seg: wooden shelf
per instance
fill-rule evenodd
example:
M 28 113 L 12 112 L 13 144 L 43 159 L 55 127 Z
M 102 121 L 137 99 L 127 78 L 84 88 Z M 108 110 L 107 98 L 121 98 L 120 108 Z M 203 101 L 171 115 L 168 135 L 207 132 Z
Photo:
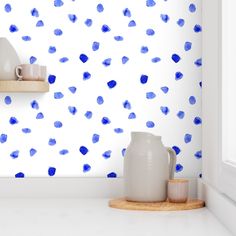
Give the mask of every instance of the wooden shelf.
M 118 198 L 120 199 L 114 199 L 109 201 L 109 206 L 113 208 L 129 210 L 133 210 L 152 211 L 176 211 L 189 210 L 201 208 L 205 206 L 205 205 L 204 201 L 195 199 L 191 200 L 190 199 L 185 203 L 172 203 L 167 201 L 163 202 L 152 202 L 148 203 L 142 202 L 134 202 L 128 201 L 123 198 Z
M 42 81 L 25 81 L 7 80 L 0 80 L 0 92 L 40 92 L 38 93 L 48 92 L 49 90 L 49 86 L 48 82 Z

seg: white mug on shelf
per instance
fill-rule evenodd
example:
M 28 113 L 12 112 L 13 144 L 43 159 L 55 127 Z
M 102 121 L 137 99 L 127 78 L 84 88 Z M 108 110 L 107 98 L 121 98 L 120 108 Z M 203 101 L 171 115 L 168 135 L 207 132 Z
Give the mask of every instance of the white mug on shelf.
M 18 65 L 15 70 L 16 70 L 16 74 L 18 78 L 18 80 L 29 80 L 27 81 L 38 80 L 39 78 L 41 73 L 40 72 L 40 66 L 36 64 L 20 64 L 22 65 Z

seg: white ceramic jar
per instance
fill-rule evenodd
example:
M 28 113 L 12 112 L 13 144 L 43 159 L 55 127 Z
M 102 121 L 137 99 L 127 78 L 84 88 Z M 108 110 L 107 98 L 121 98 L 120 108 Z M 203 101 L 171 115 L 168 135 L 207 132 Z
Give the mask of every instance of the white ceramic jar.
M 16 66 L 20 64 L 20 61 L 18 56 L 14 48 L 6 38 L 0 38 L 0 80 L 17 80 L 17 79 L 15 71 Z
M 162 143 L 160 136 L 156 136 L 150 133 L 144 132 L 131 132 L 131 141 L 125 153 L 124 162 L 124 171 L 125 193 L 125 198 L 130 201 L 147 202 L 165 201 L 167 197 L 167 181 L 173 178 L 175 169 L 176 159 L 175 151 L 170 148 L 166 148 Z M 170 157 L 168 159 L 168 152 Z

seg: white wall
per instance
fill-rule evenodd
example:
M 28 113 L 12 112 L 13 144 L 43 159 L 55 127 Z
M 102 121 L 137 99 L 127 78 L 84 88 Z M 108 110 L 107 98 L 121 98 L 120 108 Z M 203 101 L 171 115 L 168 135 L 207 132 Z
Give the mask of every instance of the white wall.
M 0 135 L 7 135 L 7 140 L 1 139 L 0 146 L 0 176 L 14 176 L 18 173 L 23 173 L 25 177 L 42 176 L 97 176 L 122 176 L 123 168 L 123 149 L 127 147 L 130 140 L 130 132 L 135 130 L 148 131 L 162 136 L 164 145 L 174 147 L 178 154 L 176 176 L 197 177 L 201 172 L 201 15 L 201 1 L 180 0 L 144 1 L 137 0 L 127 1 L 92 1 L 80 0 L 48 1 L 13 0 L 0 2 L 0 36 L 8 38 L 17 51 L 22 63 L 35 63 L 47 65 L 50 85 L 50 92 L 46 94 L 0 94 Z M 103 117 L 108 117 L 112 123 L 103 126 L 101 121 Z M 103 33 L 101 29 L 104 24 L 110 26 L 110 31 Z M 85 53 L 89 59 L 84 63 L 78 58 Z M 55 128 L 54 121 L 62 121 L 62 128 Z M 85 156 L 80 151 L 82 145 L 89 149 Z M 92 46 L 94 42 L 100 42 L 100 48 L 96 51 Z M 112 89 L 107 85 L 109 81 L 116 81 L 116 86 Z M 84 114 L 90 110 L 94 115 L 89 120 Z M 9 122 L 11 117 L 15 117 L 19 122 L 13 125 Z M 54 32 L 55 29 L 61 29 L 63 34 L 57 37 Z M 111 58 L 111 66 L 104 66 L 104 60 Z M 50 139 L 55 139 L 57 143 L 53 146 L 48 144 Z M 179 62 L 172 60 L 177 53 L 181 58 Z M 123 36 L 123 41 L 114 40 L 114 36 Z M 100 136 L 98 142 L 92 139 L 95 133 Z M 23 133 L 22 128 L 29 128 L 31 133 Z M 99 96 L 103 97 L 105 103 L 97 102 Z M 92 25 L 83 23 L 88 19 L 92 19 Z M 32 108 L 32 101 L 37 101 L 38 106 Z M 77 89 L 75 93 L 69 89 L 71 86 Z M 140 82 L 141 75 L 148 75 L 148 81 L 144 76 Z M 32 156 L 32 149 L 38 151 Z M 19 154 L 11 155 L 15 151 L 19 151 Z M 73 109 L 78 111 L 73 115 Z M 125 61 L 124 56 L 130 59 Z M 68 112 L 71 106 L 72 113 Z

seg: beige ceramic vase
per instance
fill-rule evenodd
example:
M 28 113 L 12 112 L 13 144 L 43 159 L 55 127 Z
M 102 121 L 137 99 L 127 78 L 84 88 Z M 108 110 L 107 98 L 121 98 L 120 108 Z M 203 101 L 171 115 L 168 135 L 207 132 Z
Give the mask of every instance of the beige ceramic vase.
M 126 200 L 130 201 L 147 202 L 156 202 L 165 201 L 167 198 L 167 181 L 173 178 L 174 176 L 176 161 L 176 155 L 174 150 L 170 148 L 166 148 L 162 143 L 160 136 L 156 136 L 150 133 L 142 132 L 131 132 L 131 141 L 126 151 L 124 159 L 124 172 L 125 192 L 125 196 Z
M 0 80 L 15 80 L 17 79 L 15 71 L 16 66 L 20 64 L 20 61 L 18 56 L 15 50 L 8 40 L 5 38 L 0 38 Z

